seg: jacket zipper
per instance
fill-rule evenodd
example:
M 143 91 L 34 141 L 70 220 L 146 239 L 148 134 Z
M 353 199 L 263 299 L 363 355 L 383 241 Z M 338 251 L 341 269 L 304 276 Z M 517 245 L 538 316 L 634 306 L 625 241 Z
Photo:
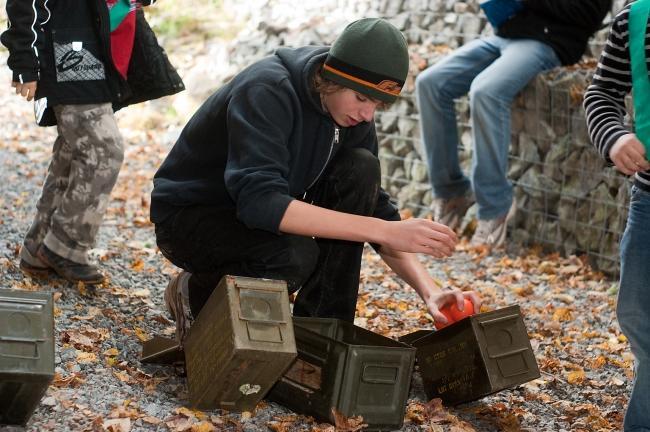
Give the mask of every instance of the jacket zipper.
M 330 159 L 333 152 L 334 146 L 339 143 L 339 127 L 334 125 L 334 133 L 327 158 L 322 168 L 319 173 L 309 186 L 307 187 L 303 196 L 303 199 L 305 199 L 309 190 L 319 179 L 325 170 L 328 164 Z

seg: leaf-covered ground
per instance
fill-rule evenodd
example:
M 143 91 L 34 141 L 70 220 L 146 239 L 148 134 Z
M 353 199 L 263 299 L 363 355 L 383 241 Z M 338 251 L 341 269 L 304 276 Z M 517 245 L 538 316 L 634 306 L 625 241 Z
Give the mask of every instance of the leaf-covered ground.
M 125 162 L 93 254 L 111 276 L 111 282 L 95 290 L 54 278 L 45 282 L 24 277 L 17 267 L 17 253 L 32 216 L 48 162 L 55 131 L 34 126 L 31 105 L 11 93 L 6 65 L 6 52 L 0 51 L 0 98 L 0 240 L 0 269 L 3 288 L 53 290 L 56 301 L 56 377 L 27 428 L 31 431 L 253 431 L 334 430 L 334 426 L 316 422 L 273 403 L 262 402 L 253 413 L 233 414 L 221 411 L 201 412 L 188 409 L 186 382 L 170 368 L 142 365 L 139 361 L 140 343 L 155 334 L 172 335 L 174 327 L 162 305 L 162 293 L 173 268 L 158 252 L 148 214 L 152 176 L 179 132 L 180 123 L 167 109 L 175 102 L 169 98 L 124 110 L 117 115 L 127 144 Z M 489 255 L 483 250 L 470 249 L 464 242 L 453 257 L 442 261 L 422 258 L 439 285 L 478 290 L 488 310 L 512 304 L 520 304 L 542 375 L 538 380 L 456 408 L 441 406 L 438 400 L 428 401 L 419 387 L 413 387 L 405 415 L 404 431 L 612 431 L 621 429 L 622 417 L 631 381 L 633 360 L 628 345 L 614 319 L 616 284 L 593 271 L 578 257 L 563 258 L 531 250 Z M 416 294 L 395 277 L 370 249 L 364 254 L 357 324 L 392 338 L 432 325 Z M 340 423 L 338 430 L 357 430 L 357 423 Z

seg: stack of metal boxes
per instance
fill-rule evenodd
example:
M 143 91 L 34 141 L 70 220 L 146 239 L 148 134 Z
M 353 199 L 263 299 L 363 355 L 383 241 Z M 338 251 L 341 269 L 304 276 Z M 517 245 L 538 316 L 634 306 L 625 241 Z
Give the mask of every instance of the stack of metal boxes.
M 319 318 L 294 318 L 294 325 L 298 355 L 297 359 L 269 394 L 268 398 L 282 404 L 299 413 L 311 415 L 321 420 L 335 422 L 333 409 L 347 417 L 361 416 L 370 430 L 397 430 L 402 426 L 415 355 L 415 349 L 409 346 L 340 320 Z
M 539 371 L 523 320 L 519 306 L 510 306 L 505 308 L 468 317 L 438 331 L 420 331 L 407 335 L 399 339 L 417 348 L 416 358 L 428 399 L 441 398 L 446 405 L 453 405 L 474 400 L 540 377 Z
M 17 425 L 25 425 L 38 405 L 54 376 L 54 340 L 53 301 L 51 293 L 0 289 L 0 424 Z
M 427 395 L 430 399 L 439 397 L 449 405 L 470 401 L 539 377 L 539 372 L 518 305 L 469 317 L 438 331 L 419 331 L 405 336 L 398 342 L 341 320 L 322 318 L 291 317 L 285 282 L 226 276 L 219 284 L 191 327 L 183 347 L 168 339 L 156 338 L 143 346 L 143 361 L 175 363 L 184 362 L 187 373 L 191 405 L 204 409 L 219 408 L 231 411 L 251 410 L 268 392 L 268 399 L 282 404 L 296 412 L 334 423 L 338 414 L 348 417 L 362 416 L 369 430 L 393 430 L 402 427 L 414 363 L 417 359 Z

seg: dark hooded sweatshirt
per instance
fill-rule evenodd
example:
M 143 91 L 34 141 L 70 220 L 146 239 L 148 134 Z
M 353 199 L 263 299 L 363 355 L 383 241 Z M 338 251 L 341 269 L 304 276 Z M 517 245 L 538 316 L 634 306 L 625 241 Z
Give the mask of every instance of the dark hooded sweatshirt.
M 552 47 L 563 65 L 575 64 L 584 53 L 589 37 L 601 27 L 603 19 L 611 8 L 612 0 L 523 0 L 524 9 L 512 18 L 501 25 L 496 32 L 499 36 L 507 38 L 526 38 L 535 39 L 546 43 Z
M 364 123 L 338 131 L 334 121 L 322 108 L 319 95 L 311 89 L 312 78 L 324 61 L 328 51 L 327 47 L 304 47 L 299 49 L 281 48 L 273 55 L 255 63 L 241 72 L 205 102 L 187 124 L 176 143 L 154 177 L 151 208 L 151 222 L 159 223 L 183 206 L 205 205 L 236 209 L 237 218 L 248 227 L 279 233 L 279 224 L 290 202 L 303 196 L 316 181 L 341 147 L 364 148 L 377 155 L 378 147 L 374 123 Z M 399 220 L 399 214 L 386 193 L 381 189 L 374 216 L 387 220 Z

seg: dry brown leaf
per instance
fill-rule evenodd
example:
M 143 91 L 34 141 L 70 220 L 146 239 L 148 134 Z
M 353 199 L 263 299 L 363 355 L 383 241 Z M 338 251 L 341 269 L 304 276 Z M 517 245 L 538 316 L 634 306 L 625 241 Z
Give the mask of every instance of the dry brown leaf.
M 77 351 L 77 357 L 76 359 L 78 363 L 83 364 L 88 364 L 93 363 L 97 361 L 97 357 L 95 353 L 91 353 L 87 352 Z
M 85 382 L 83 375 L 78 373 L 74 373 L 66 377 L 62 377 L 59 373 L 55 373 L 54 379 L 52 385 L 59 388 L 65 388 L 70 387 L 74 388 L 79 386 Z
M 606 365 L 607 363 L 607 358 L 604 356 L 600 355 L 600 356 L 590 360 L 590 364 L 593 369 L 599 369 Z
M 347 432 L 354 432 L 359 431 L 368 426 L 367 424 L 363 423 L 363 416 L 358 416 L 349 418 L 344 415 L 332 407 L 331 411 L 334 417 L 335 423 L 336 431 Z
M 119 351 L 115 348 L 111 348 L 106 350 L 102 353 L 104 356 L 113 357 L 114 357 L 119 355 Z
M 120 418 L 114 419 L 105 420 L 102 425 L 105 430 L 109 432 L 129 432 L 131 429 L 131 420 L 128 418 Z
M 131 293 L 132 296 L 142 298 L 150 297 L 151 292 L 150 291 L 148 288 L 144 288 L 142 289 L 136 290 Z
M 133 271 L 137 272 L 141 272 L 144 268 L 145 265 L 142 259 L 138 258 L 132 262 L 130 266 Z
M 471 425 L 466 422 L 461 422 L 463 423 L 455 424 L 450 426 L 449 432 L 474 432 L 476 431 Z
M 165 421 L 165 425 L 172 431 L 177 432 L 183 432 L 187 431 L 191 428 L 192 424 L 191 420 L 185 417 L 181 416 L 175 416 L 169 420 Z
M 443 406 L 442 400 L 439 398 L 435 398 L 427 402 L 424 406 L 424 414 L 426 419 L 431 422 L 438 423 L 442 422 L 449 421 L 450 414 L 448 412 Z
M 137 327 L 134 329 L 136 337 L 142 342 L 144 342 L 152 338 L 142 329 Z
M 562 308 L 558 308 L 554 311 L 552 319 L 557 322 L 564 322 L 569 321 L 573 319 L 571 311 L 569 308 L 561 307 Z
M 113 371 L 114 376 L 120 381 L 125 383 L 129 383 L 131 380 L 130 376 L 127 373 L 123 372 Z
M 145 416 L 140 418 L 144 422 L 149 423 L 147 424 L 157 425 L 163 422 L 163 420 L 157 418 L 152 416 Z
M 584 370 L 580 369 L 579 370 L 575 370 L 568 373 L 567 376 L 567 382 L 571 384 L 578 385 L 583 383 L 585 379 L 585 374 Z
M 216 427 L 211 423 L 206 421 L 202 421 L 202 422 L 195 424 L 194 423 L 191 427 L 191 432 L 212 432 L 216 431 Z
M 63 343 L 69 344 L 73 346 L 79 350 L 86 351 L 90 352 L 95 350 L 95 341 L 88 336 L 80 332 L 75 330 L 65 331 L 61 334 L 61 339 Z

